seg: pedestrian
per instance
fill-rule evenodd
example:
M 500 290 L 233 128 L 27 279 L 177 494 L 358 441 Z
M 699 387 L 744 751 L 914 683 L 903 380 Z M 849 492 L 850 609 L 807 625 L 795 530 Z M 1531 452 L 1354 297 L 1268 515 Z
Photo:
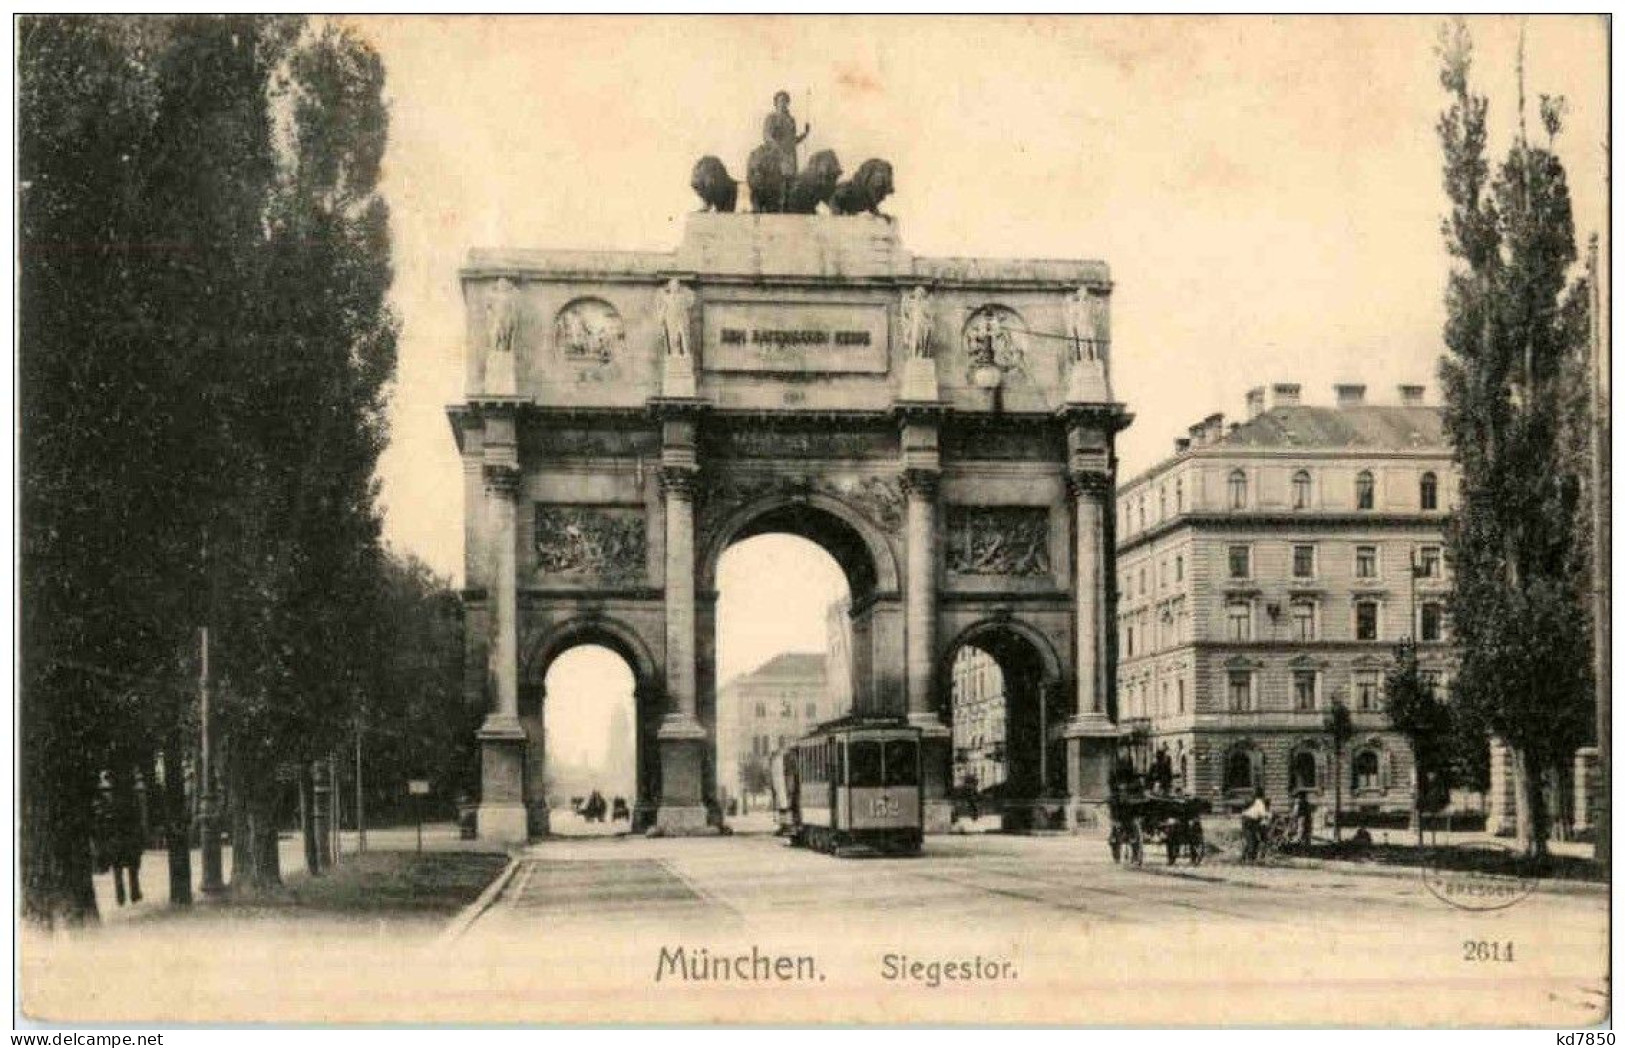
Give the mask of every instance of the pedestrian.
M 1298 828 L 1299 842 L 1306 847 L 1311 844 L 1313 807 L 1309 797 L 1309 791 L 1305 789 L 1298 792 L 1294 813 Z
M 1270 818 L 1269 804 L 1262 788 L 1258 788 L 1251 804 L 1241 813 L 1241 820 L 1244 840 L 1242 857 L 1244 862 L 1253 862 L 1258 860 L 1261 854 L 1265 828 Z
M 1173 762 L 1165 744 L 1160 747 L 1153 764 L 1152 771 L 1152 777 L 1155 788 L 1160 793 L 1166 795 L 1172 792 L 1174 777 Z

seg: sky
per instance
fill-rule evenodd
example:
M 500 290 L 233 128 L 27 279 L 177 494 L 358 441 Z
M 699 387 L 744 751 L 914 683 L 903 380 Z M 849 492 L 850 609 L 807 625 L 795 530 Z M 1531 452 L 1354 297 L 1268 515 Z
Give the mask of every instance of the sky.
M 790 91 L 796 116 L 813 124 L 804 152 L 833 147 L 849 170 L 871 155 L 892 160 L 898 190 L 887 202 L 906 248 L 919 255 L 1102 258 L 1113 268 L 1113 390 L 1137 417 L 1118 443 L 1125 478 L 1162 459 L 1190 423 L 1215 410 L 1238 416 L 1248 387 L 1278 381 L 1302 382 L 1307 403 L 1331 403 L 1333 382 L 1366 382 L 1371 403 L 1392 402 L 1397 383 L 1423 383 L 1435 403 L 1446 259 L 1438 227 L 1445 210 L 1435 123 L 1445 103 L 1434 53 L 1437 17 L 853 18 L 643 17 L 396 17 L 353 20 L 385 60 L 392 125 L 382 185 L 392 211 L 396 276 L 391 298 L 403 324 L 390 446 L 380 465 L 387 540 L 460 582 L 463 525 L 458 462 L 444 407 L 462 397 L 463 318 L 457 271 L 471 247 L 672 250 L 695 200 L 687 182 L 695 158 L 716 153 L 739 178 L 776 89 Z M 1517 43 L 1523 27 L 1531 130 L 1540 93 L 1567 95 L 1568 125 L 1557 145 L 1568 167 L 1581 242 L 1605 215 L 1606 29 L 1600 18 L 1472 18 L 1476 88 L 1490 96 L 1491 158 L 1499 159 L 1517 128 Z M 773 646 L 822 648 L 822 619 L 791 636 L 765 638 L 740 659 L 759 663 Z M 768 557 L 778 574 L 815 575 L 817 555 L 788 547 Z

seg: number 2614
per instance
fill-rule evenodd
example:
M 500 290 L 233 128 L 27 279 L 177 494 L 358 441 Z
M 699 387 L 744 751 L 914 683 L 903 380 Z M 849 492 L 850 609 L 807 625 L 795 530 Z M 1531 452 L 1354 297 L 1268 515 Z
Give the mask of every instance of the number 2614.
M 1482 962 L 1505 962 L 1509 963 L 1514 961 L 1514 942 L 1510 940 L 1504 941 L 1482 940 L 1464 940 L 1462 943 L 1463 961 L 1471 963 Z

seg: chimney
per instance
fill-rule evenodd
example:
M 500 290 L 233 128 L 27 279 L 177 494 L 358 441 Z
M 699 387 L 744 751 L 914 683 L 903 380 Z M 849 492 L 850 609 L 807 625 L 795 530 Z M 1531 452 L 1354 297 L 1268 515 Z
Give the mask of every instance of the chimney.
M 1175 455 L 1182 454 L 1188 451 L 1191 445 L 1191 439 L 1187 437 L 1181 437 L 1174 440 Z
M 1342 408 L 1355 407 L 1363 405 L 1366 391 L 1366 386 L 1362 384 L 1338 384 L 1334 386 L 1337 407 Z
M 1296 383 L 1277 383 L 1272 386 L 1273 407 L 1296 406 L 1300 403 L 1301 393 L 1301 386 Z
M 1224 435 L 1224 417 L 1222 413 L 1215 413 L 1206 417 L 1201 424 L 1204 434 L 1204 443 L 1214 443 Z
M 1247 420 L 1259 417 L 1265 411 L 1265 397 L 1266 391 L 1265 387 L 1261 386 L 1249 390 L 1246 395 Z
M 1207 435 L 1204 423 L 1200 422 L 1188 427 L 1188 438 L 1186 438 L 1187 446 L 1199 447 L 1205 444 Z
M 1401 405 L 1410 407 L 1423 406 L 1426 386 L 1421 385 L 1400 385 L 1398 389 Z

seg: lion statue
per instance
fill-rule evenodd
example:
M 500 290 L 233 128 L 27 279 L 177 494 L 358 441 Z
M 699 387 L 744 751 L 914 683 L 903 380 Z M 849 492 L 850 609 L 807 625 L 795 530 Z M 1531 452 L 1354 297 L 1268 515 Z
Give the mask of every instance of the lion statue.
M 734 212 L 737 204 L 739 182 L 730 176 L 723 162 L 715 156 L 707 155 L 700 158 L 695 164 L 691 178 L 691 186 L 703 203 L 702 211 L 712 211 L 728 213 Z
M 797 214 L 813 214 L 820 203 L 828 203 L 835 190 L 843 171 L 833 150 L 822 150 L 811 155 L 805 168 L 798 173 L 789 189 L 786 212 Z
M 839 183 L 829 201 L 830 210 L 836 215 L 853 215 L 865 212 L 884 218 L 890 218 L 879 211 L 879 204 L 894 191 L 892 165 L 883 159 L 868 159 L 860 166 L 852 179 Z
M 763 213 L 781 213 L 785 208 L 788 187 L 784 173 L 784 161 L 781 153 L 774 145 L 765 142 L 750 152 L 747 163 L 747 181 L 752 211 Z

